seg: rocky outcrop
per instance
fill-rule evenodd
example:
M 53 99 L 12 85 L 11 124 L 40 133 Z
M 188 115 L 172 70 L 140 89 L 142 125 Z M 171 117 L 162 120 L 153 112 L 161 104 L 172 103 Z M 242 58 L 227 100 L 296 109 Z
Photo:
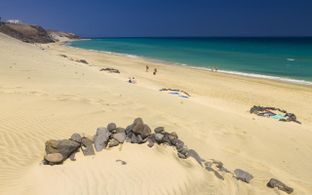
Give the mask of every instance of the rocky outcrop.
M 38 25 L 34 25 L 22 23 L 18 23 L 0 22 L 0 32 L 12 37 L 28 43 L 51 43 L 61 41 L 67 41 L 73 39 L 80 39 L 80 37 L 79 36 L 72 33 L 60 32 L 59 31 L 47 30 L 42 27 Z
M 46 30 L 40 26 L 27 24 L 17 23 L 18 24 L 10 23 L 2 23 L 2 25 L 0 25 L 0 32 L 1 32 L 12 37 L 28 43 L 51 43 L 55 41 L 51 38 Z
M 74 39 L 80 39 L 80 36 L 77 35 L 73 33 L 63 32 L 58 31 L 54 30 L 47 30 L 48 33 L 51 38 L 56 42 L 60 41 L 64 41 Z

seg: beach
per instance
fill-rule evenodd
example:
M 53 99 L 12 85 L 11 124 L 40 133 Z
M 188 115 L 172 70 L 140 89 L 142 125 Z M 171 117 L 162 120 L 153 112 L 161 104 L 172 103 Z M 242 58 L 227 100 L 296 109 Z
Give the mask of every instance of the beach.
M 63 43 L 41 44 L 26 44 L 0 33 L 0 95 L 0 136 L 1 140 L 0 171 L 0 194 L 161 194 L 189 194 L 234 195 L 287 194 L 265 186 L 271 177 L 277 178 L 293 188 L 295 195 L 312 194 L 312 86 L 229 74 L 157 62 L 138 57 L 132 57 L 67 47 Z M 41 164 L 45 151 L 45 141 L 52 139 L 67 139 L 75 132 L 88 136 L 94 135 L 96 128 L 115 122 L 119 126 L 125 127 L 139 116 L 153 129 L 161 125 L 168 131 L 174 131 L 189 147 L 194 149 L 205 159 L 215 159 L 223 162 L 225 167 L 230 170 L 240 168 L 252 174 L 254 178 L 249 184 L 235 180 L 231 174 L 224 174 L 224 180 L 220 180 L 212 173 L 200 166 L 192 159 L 178 159 L 173 148 L 161 145 L 150 148 L 145 144 L 139 145 L 127 143 L 98 153 L 94 156 L 84 157 L 81 152 L 76 154 L 77 161 L 66 160 L 63 165 L 49 166 Z M 295 114 L 301 123 L 285 122 L 250 114 L 249 110 L 253 105 L 274 106 Z M 192 97 L 184 98 L 158 91 L 162 88 L 176 88 L 188 92 Z M 119 69 L 120 74 L 111 73 L 100 71 L 101 67 Z M 136 84 L 128 83 L 128 77 L 136 77 Z M 124 160 L 127 164 L 122 166 L 117 160 Z M 156 75 L 151 74 L 155 67 L 158 71 Z M 145 71 L 146 64 L 150 67 L 149 72 Z M 83 58 L 88 63 L 80 63 Z

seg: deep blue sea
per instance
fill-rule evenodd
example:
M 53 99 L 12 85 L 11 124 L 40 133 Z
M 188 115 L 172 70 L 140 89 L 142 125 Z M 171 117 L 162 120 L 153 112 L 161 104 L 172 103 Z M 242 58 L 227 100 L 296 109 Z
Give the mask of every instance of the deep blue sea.
M 312 38 L 95 38 L 93 39 L 81 40 L 70 42 L 69 45 L 73 47 L 131 55 L 144 57 L 163 61 L 196 67 L 207 68 L 216 67 L 222 71 L 231 72 L 235 74 L 242 74 L 246 73 L 249 75 L 279 79 L 290 80 L 305 83 L 312 83 Z

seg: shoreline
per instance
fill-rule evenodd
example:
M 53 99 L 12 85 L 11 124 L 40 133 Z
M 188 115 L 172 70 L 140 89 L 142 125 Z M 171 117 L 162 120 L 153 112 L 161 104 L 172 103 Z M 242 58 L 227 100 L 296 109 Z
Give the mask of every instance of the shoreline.
M 63 42 L 63 46 L 76 49 L 80 49 L 93 52 L 102 53 L 110 55 L 120 56 L 132 58 L 137 58 L 149 61 L 155 63 L 159 63 L 167 65 L 171 65 L 188 68 L 195 69 L 212 72 L 210 68 L 196 66 L 188 64 L 172 62 L 169 61 L 152 58 L 137 55 L 122 53 L 108 51 L 91 49 L 87 49 L 78 47 L 74 47 L 70 45 L 70 42 L 76 41 L 78 40 L 71 40 L 64 43 Z M 307 86 L 312 86 L 312 81 L 301 80 L 299 79 L 294 79 L 285 77 L 266 75 L 255 73 L 250 73 L 235 71 L 219 69 L 218 68 L 217 72 L 226 74 L 244 77 L 260 79 L 275 81 L 281 82 L 283 83 L 300 85 Z M 91 39 L 87 39 L 85 40 L 89 40 Z M 84 40 L 86 39 L 81 39 Z

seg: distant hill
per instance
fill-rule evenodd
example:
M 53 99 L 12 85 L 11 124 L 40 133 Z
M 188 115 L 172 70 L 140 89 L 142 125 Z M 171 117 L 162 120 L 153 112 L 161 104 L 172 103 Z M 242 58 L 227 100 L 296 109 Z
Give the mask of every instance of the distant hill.
M 78 35 L 71 33 L 62 32 L 53 30 L 47 30 L 47 31 L 49 35 L 53 40 L 57 42 L 60 41 L 64 41 L 72 39 L 80 39 L 80 37 Z
M 33 25 L 21 23 L 1 22 L 0 25 L 0 32 L 1 32 L 15 38 L 28 43 L 50 43 L 60 41 L 66 41 L 66 39 L 77 39 L 80 37 L 71 33 L 67 33 L 54 31 L 48 31 L 46 30 L 42 27 L 37 25 Z

